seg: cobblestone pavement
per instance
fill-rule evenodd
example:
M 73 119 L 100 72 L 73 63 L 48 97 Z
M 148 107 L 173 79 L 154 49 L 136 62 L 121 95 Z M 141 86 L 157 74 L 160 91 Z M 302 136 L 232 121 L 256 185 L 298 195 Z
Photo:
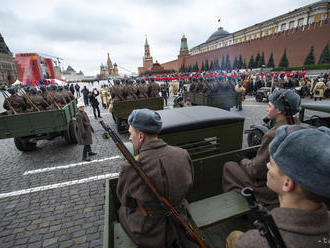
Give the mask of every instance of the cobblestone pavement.
M 95 131 L 92 148 L 97 154 L 91 162 L 81 163 L 82 151 L 82 146 L 66 144 L 63 138 L 59 137 L 51 141 L 38 142 L 38 151 L 23 153 L 17 150 L 12 139 L 0 140 L 0 248 L 13 247 L 17 248 L 38 247 L 102 247 L 103 237 L 105 178 L 116 176 L 119 171 L 121 158 L 117 149 L 111 140 L 102 139 L 103 132 L 101 126 L 93 117 L 91 107 L 86 107 Z M 246 118 L 245 129 L 252 124 L 261 123 L 261 119 L 265 116 L 265 109 L 266 103 L 256 103 L 254 98 L 248 96 L 243 105 L 243 111 L 238 112 L 234 109 L 231 111 L 239 113 Z M 115 125 L 111 116 L 106 110 L 102 109 L 103 120 L 115 129 Z M 128 141 L 128 135 L 119 135 L 124 141 Z M 244 134 L 244 146 L 246 146 L 246 138 Z M 173 103 L 173 97 L 171 97 L 169 103 Z

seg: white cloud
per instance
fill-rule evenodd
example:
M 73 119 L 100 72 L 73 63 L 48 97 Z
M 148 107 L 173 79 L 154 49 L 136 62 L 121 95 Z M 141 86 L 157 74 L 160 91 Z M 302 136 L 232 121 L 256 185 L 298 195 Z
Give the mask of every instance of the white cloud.
M 223 1 L 215 0 L 185 0 L 181 1 L 173 0 L 166 1 L 160 0 L 92 0 L 61 0 L 53 1 L 31 0 L 4 0 L 1 7 L 0 14 L 1 32 L 8 46 L 13 53 L 26 52 L 40 52 L 64 58 L 64 66 L 70 65 L 77 71 L 81 70 L 87 75 L 96 75 L 99 71 L 99 65 L 106 62 L 106 55 L 109 51 L 112 61 L 125 68 L 137 72 L 137 66 L 141 66 L 144 49 L 145 34 L 147 34 L 152 56 L 161 63 L 177 58 L 180 46 L 180 39 L 183 33 L 188 39 L 188 46 L 191 48 L 205 41 L 219 26 L 217 20 L 221 17 L 221 25 L 230 33 L 288 12 L 316 1 L 309 0 L 294 0 L 290 1 L 282 0 L 273 1 L 255 0 L 244 1 L 240 0 Z

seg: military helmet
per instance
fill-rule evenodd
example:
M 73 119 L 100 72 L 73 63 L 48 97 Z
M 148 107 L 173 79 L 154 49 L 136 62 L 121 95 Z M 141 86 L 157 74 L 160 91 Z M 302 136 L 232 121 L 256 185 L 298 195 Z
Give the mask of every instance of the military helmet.
M 63 90 L 63 86 L 59 85 L 57 88 L 59 91 Z
M 145 83 L 145 79 L 143 77 L 140 81 L 142 84 Z
M 6 90 L 12 95 L 16 93 L 17 92 L 17 88 L 14 86 L 12 86 Z
M 140 83 L 141 82 L 140 78 L 136 78 L 135 82 L 136 80 L 136 83 Z
M 53 84 L 52 86 L 51 84 L 51 90 L 56 90 L 57 88 L 57 86 Z
M 65 84 L 64 89 L 68 90 L 70 88 L 68 87 L 70 86 L 66 85 Z
M 46 87 L 43 85 L 42 85 L 39 87 L 42 92 L 46 91 Z M 47 87 L 48 87 L 48 86 L 47 85 Z
M 37 91 L 36 87 L 31 87 L 29 92 L 33 94 L 36 94 L 37 92 Z
M 26 93 L 30 92 L 31 87 L 27 86 L 24 88 L 25 92 L 28 92 Z
M 151 80 L 149 81 L 153 82 L 155 81 L 154 77 L 149 77 L 148 80 Z

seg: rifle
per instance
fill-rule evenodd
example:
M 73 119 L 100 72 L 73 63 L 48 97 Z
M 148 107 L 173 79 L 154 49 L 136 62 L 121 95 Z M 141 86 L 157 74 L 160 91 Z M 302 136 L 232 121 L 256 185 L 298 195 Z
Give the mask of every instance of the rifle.
M 20 91 L 22 95 L 38 112 L 41 112 L 41 110 L 33 103 L 31 99 L 28 95 L 29 94 L 25 93 L 21 88 L 21 91 Z
M 58 109 L 62 109 L 60 107 L 57 103 L 55 99 L 47 90 L 47 88 L 45 92 L 46 92 L 46 93 L 51 99 L 55 104 Z
M 277 227 L 271 214 L 270 211 L 263 206 L 259 204 L 256 203 L 256 200 L 251 187 L 246 187 L 241 190 L 241 195 L 244 196 L 250 208 L 254 213 L 257 219 L 254 223 L 254 225 L 258 228 L 260 235 L 266 238 L 269 246 L 271 247 L 269 248 L 286 248 L 286 246 Z
M 13 112 L 16 116 L 17 112 L 11 104 L 9 98 L 9 96 L 3 91 L 1 91 L 5 99 L 5 101 L 7 101 L 9 107 L 12 112 Z
M 209 248 L 205 243 L 185 222 L 180 216 L 178 212 L 166 198 L 160 194 L 153 184 L 152 184 L 150 180 L 145 174 L 141 168 L 141 165 L 134 157 L 129 151 L 115 132 L 107 125 L 101 120 L 100 123 L 104 129 L 110 136 L 118 148 L 130 164 L 136 171 L 143 181 L 162 204 L 167 211 L 174 216 L 176 220 L 177 220 L 190 236 L 194 240 L 196 241 L 201 248 Z

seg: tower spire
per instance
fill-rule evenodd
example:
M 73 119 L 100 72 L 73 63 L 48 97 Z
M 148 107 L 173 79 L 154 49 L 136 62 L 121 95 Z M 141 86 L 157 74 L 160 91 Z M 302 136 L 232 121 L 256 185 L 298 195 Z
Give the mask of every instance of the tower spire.
M 150 54 L 150 49 L 147 38 L 147 34 L 146 36 L 144 48 L 144 60 L 147 59 L 152 59 L 151 55 Z

